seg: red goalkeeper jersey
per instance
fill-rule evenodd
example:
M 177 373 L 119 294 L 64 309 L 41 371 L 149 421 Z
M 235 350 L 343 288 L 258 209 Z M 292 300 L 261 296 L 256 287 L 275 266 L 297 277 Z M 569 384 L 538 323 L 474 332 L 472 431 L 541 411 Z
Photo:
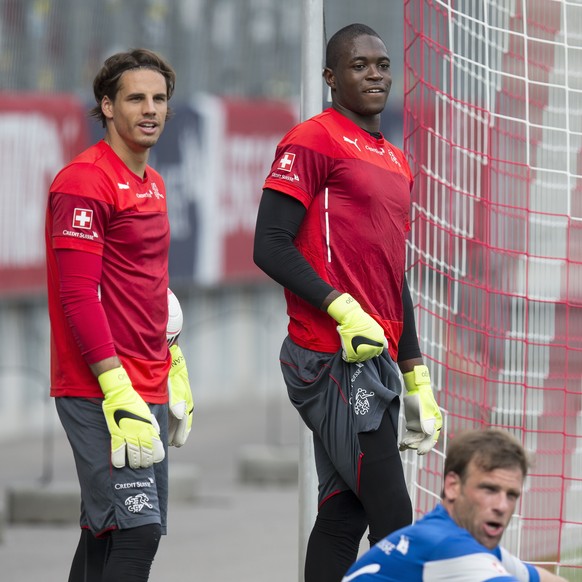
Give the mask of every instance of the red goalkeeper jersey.
M 62 307 L 59 292 L 59 276 L 55 254 L 56 249 L 70 249 L 93 253 L 101 257 L 102 270 L 99 288 L 100 300 L 110 328 L 115 349 L 135 388 L 147 402 L 162 403 L 167 401 L 167 378 L 170 362 L 166 339 L 168 270 L 168 256 L 170 237 L 165 188 L 161 176 L 148 165 L 144 180 L 132 173 L 108 145 L 102 140 L 78 156 L 56 176 L 50 188 L 46 221 L 48 304 L 51 323 L 51 396 L 102 397 L 102 392 L 83 355 Z
M 410 169 L 403 153 L 380 136 L 375 137 L 332 108 L 294 127 L 279 143 L 271 171 L 263 186 L 297 198 L 306 208 L 306 214 L 295 241 L 298 249 L 321 277 L 339 291 L 351 293 L 367 312 L 381 324 L 388 340 L 391 356 L 396 360 L 398 343 L 403 327 L 402 289 L 405 267 L 405 246 L 409 223 L 410 193 L 413 181 Z M 337 323 L 328 315 L 285 289 L 288 312 L 290 319 L 288 331 L 292 340 L 302 347 L 318 351 L 334 352 L 340 349 L 340 338 L 336 329 Z

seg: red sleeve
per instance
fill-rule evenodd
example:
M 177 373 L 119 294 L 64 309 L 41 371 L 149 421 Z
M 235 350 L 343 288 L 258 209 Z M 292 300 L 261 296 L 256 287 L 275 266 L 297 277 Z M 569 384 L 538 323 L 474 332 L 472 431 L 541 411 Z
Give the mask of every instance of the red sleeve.
M 263 189 L 270 189 L 284 193 L 298 199 L 307 209 L 316 195 L 324 186 L 334 162 L 334 153 L 335 144 L 328 131 L 320 124 L 312 120 L 307 120 L 294 128 L 285 135 L 277 147 L 275 157 L 269 174 L 264 182 Z
M 93 364 L 116 354 L 110 327 L 98 294 L 98 288 L 101 275 L 102 263 L 101 256 L 90 252 L 65 249 L 56 249 L 55 254 L 59 272 L 60 290 L 60 300 L 66 317 L 83 356 L 88 364 Z
M 91 252 L 97 254 L 102 254 L 104 237 L 107 230 L 113 207 L 105 202 L 92 198 L 58 192 L 51 192 L 49 202 L 52 215 L 52 228 L 50 234 L 53 248 L 70 249 Z

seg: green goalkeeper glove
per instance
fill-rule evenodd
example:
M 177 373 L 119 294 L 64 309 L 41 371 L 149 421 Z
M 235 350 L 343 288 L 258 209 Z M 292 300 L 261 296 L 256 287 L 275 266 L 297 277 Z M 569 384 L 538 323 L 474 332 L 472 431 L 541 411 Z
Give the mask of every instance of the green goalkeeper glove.
M 172 362 L 168 380 L 169 402 L 169 413 L 168 444 L 177 447 L 181 447 L 186 441 L 191 430 L 193 409 L 194 408 L 193 401 L 185 359 L 179 346 L 175 344 L 170 347 L 170 352 L 172 356 Z
M 432 449 L 438 440 L 442 424 L 442 416 L 432 390 L 429 369 L 424 365 L 416 365 L 412 371 L 403 374 L 404 383 L 407 393 L 404 397 L 404 409 L 406 424 L 406 431 L 400 445 L 400 450 L 411 449 L 416 449 L 418 455 L 424 455 Z
M 328 314 L 339 323 L 337 329 L 341 339 L 342 351 L 342 356 L 345 361 L 351 363 L 365 361 L 373 357 L 379 356 L 388 345 L 383 329 L 373 318 L 362 309 L 360 305 L 351 295 L 344 293 L 331 302 L 327 310 Z
M 126 452 L 129 465 L 132 469 L 145 468 L 163 460 L 165 456 L 163 444 L 159 436 L 160 429 L 156 419 L 143 399 L 134 389 L 128 376 L 123 367 L 118 367 L 100 374 L 98 380 L 104 395 L 103 410 L 111 437 L 111 459 L 114 467 L 121 468 L 126 465 Z

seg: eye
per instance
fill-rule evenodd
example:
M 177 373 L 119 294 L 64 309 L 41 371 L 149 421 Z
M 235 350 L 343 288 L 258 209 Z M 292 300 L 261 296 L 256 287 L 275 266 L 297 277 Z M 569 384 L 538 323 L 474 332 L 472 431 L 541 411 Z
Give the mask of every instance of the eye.
M 499 489 L 495 486 L 486 484 L 481 487 L 481 488 L 487 492 L 491 494 L 493 494 L 497 493 Z

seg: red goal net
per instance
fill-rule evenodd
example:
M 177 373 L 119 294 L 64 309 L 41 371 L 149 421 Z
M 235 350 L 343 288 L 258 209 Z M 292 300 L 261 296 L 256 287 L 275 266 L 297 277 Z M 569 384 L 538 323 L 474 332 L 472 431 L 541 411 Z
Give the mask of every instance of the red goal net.
M 420 341 L 444 412 L 446 431 L 438 452 L 420 460 L 409 454 L 405 458 L 418 517 L 432 507 L 440 494 L 444 446 L 462 428 L 501 426 L 516 434 L 535 459 L 519 508 L 504 539 L 504 546 L 525 560 L 556 565 L 560 574 L 573 581 L 582 579 L 582 2 L 563 0 L 405 0 L 405 112 L 404 143 L 415 178 L 410 243 L 408 249 L 409 280 L 415 305 Z

